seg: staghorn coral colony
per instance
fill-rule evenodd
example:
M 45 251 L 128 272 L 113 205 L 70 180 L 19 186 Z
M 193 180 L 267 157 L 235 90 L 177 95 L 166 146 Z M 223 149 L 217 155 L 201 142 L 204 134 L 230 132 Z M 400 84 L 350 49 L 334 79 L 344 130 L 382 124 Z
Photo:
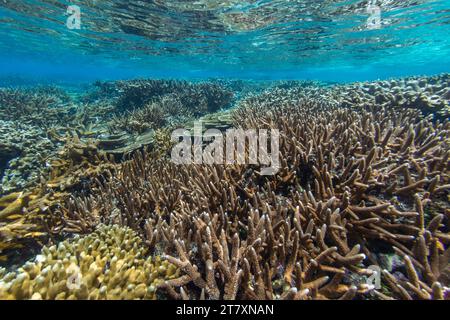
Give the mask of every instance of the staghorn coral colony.
M 0 206 L 0 299 L 401 299 L 450 299 L 450 225 L 450 138 L 449 105 L 450 75 L 431 76 L 339 85 L 304 81 L 251 82 L 227 80 L 192 82 L 168 80 L 144 80 L 100 82 L 87 94 L 66 93 L 62 88 L 0 89 L 0 166 L 2 177 Z M 170 159 L 172 130 L 182 127 L 191 129 L 195 120 L 202 121 L 205 128 L 278 129 L 280 133 L 280 170 L 273 176 L 263 176 L 259 165 L 175 165 Z M 379 283 L 371 282 L 378 275 Z

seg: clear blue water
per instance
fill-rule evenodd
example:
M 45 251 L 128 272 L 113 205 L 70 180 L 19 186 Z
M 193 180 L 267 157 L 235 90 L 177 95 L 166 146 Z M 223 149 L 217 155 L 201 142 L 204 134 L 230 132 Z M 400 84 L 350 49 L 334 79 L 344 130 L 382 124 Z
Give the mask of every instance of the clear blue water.
M 274 79 L 281 78 L 315 79 L 333 81 L 367 80 L 417 74 L 433 74 L 450 71 L 450 0 L 433 1 L 427 0 L 378 0 L 375 4 L 380 10 L 379 17 L 368 9 L 369 1 L 313 0 L 247 0 L 208 0 L 186 1 L 162 0 L 72 0 L 0 0 L 0 77 L 12 75 L 64 81 L 91 81 L 97 79 L 148 77 L 166 78 L 219 77 Z M 66 23 L 68 18 L 67 9 L 69 5 L 79 6 L 81 13 L 81 29 L 69 29 Z M 368 21 L 370 17 L 378 19 Z

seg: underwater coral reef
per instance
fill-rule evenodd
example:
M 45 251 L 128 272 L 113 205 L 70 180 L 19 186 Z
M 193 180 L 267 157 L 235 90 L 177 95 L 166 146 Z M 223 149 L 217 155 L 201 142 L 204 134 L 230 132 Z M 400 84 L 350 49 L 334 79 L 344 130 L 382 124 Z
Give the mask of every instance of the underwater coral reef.
M 449 227 L 450 211 L 450 170 L 449 74 L 431 77 L 419 77 L 350 84 L 330 84 L 304 81 L 250 82 L 226 80 L 191 82 L 168 80 L 140 80 L 96 83 L 94 90 L 76 98 L 60 99 L 56 106 L 47 104 L 47 95 L 65 96 L 58 90 L 37 91 L 30 103 L 28 91 L 4 89 L 0 108 L 29 108 L 42 112 L 64 109 L 47 119 L 48 125 L 42 126 L 31 120 L 21 126 L 14 124 L 14 117 L 2 119 L 1 136 L 8 136 L 8 128 L 23 132 L 20 139 L 1 142 L 0 157 L 5 184 L 0 191 L 0 257 L 5 269 L 0 270 L 0 298 L 9 299 L 300 299 L 449 299 L 450 273 Z M 170 160 L 171 131 L 180 127 L 191 129 L 195 120 L 202 120 L 204 128 L 277 129 L 280 133 L 280 169 L 274 176 L 263 176 L 259 165 L 177 165 Z M 32 183 L 11 183 L 11 170 L 16 170 L 21 180 L 33 173 Z M 74 270 L 80 270 L 79 285 L 74 289 L 67 282 Z M 42 148 L 43 161 L 29 160 L 26 155 L 36 154 Z M 370 284 L 376 269 L 379 273 L 380 285 Z M 29 163 L 28 167 L 16 163 Z
M 146 257 L 146 250 L 141 240 L 132 230 L 115 226 L 99 226 L 96 231 L 85 237 L 76 237 L 58 244 L 58 246 L 44 247 L 33 263 L 29 262 L 15 272 L 7 273 L 0 268 L 1 281 L 0 286 L 0 299 L 31 299 L 35 300 L 50 299 L 62 300 L 87 299 L 156 299 L 156 287 L 161 283 L 179 277 L 179 269 L 158 257 Z

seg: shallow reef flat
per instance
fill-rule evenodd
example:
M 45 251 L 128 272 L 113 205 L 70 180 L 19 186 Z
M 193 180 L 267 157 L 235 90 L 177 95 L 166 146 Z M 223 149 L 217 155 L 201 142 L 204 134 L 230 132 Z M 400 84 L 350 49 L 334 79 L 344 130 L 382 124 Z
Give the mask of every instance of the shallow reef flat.
M 169 80 L 144 80 L 97 82 L 89 91 L 74 95 L 56 87 L 0 88 L 0 258 L 0 299 L 343 299 L 450 299 L 450 293 L 450 197 L 450 124 L 449 120 L 450 74 L 347 84 L 331 84 L 308 81 L 263 82 L 234 80 L 187 81 Z M 182 127 L 190 130 L 199 119 L 205 129 L 279 129 L 281 169 L 273 176 L 262 176 L 260 165 L 176 165 L 170 159 L 172 130 Z

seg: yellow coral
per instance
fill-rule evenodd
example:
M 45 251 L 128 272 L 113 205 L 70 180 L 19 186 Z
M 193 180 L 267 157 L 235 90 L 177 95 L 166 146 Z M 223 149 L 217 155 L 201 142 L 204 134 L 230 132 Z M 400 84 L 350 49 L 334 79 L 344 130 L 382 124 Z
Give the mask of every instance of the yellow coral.
M 62 242 L 58 246 L 44 247 L 34 262 L 28 262 L 16 271 L 6 274 L 4 270 L 0 270 L 0 299 L 126 299 L 156 299 L 156 287 L 166 280 L 179 278 L 179 270 L 173 265 L 161 260 L 159 256 L 146 258 L 146 250 L 141 240 L 135 232 L 128 228 L 101 225 L 91 234 L 85 237 L 78 237 Z
M 155 130 L 154 137 L 153 148 L 154 146 L 154 152 L 157 158 L 161 158 L 162 157 L 170 154 L 170 152 L 175 144 L 172 140 L 171 135 L 171 131 L 167 128 L 162 128 L 164 129 L 159 129 Z

